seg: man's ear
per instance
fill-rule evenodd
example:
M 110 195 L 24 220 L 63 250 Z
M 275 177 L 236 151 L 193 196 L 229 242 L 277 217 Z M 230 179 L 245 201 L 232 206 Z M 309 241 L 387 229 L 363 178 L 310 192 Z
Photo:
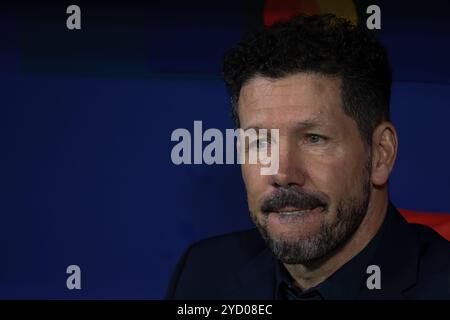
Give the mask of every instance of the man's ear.
M 374 185 L 379 186 L 386 184 L 395 162 L 398 148 L 398 137 L 395 128 L 391 122 L 384 122 L 376 127 L 372 136 L 372 174 L 371 178 Z

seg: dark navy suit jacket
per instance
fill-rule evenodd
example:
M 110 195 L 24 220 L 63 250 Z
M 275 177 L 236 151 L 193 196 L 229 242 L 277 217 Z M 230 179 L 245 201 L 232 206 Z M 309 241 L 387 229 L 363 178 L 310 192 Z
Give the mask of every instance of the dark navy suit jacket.
M 166 298 L 171 299 L 276 299 L 276 266 L 279 262 L 268 248 L 256 229 L 234 233 L 203 240 L 189 247 L 178 263 L 168 288 Z M 391 203 L 385 219 L 376 237 L 378 242 L 376 248 L 371 254 L 370 262 L 380 267 L 381 281 L 381 289 L 368 289 L 365 281 L 370 275 L 355 275 L 354 281 L 363 281 L 356 294 L 350 297 L 344 294 L 337 299 L 450 299 L 450 243 L 428 227 L 407 223 Z

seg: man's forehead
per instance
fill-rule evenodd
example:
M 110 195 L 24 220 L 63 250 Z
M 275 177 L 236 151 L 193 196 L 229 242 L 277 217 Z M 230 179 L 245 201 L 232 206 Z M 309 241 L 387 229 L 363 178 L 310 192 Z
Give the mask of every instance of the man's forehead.
M 248 107 L 264 107 L 260 104 L 268 99 L 275 102 L 277 100 L 286 104 L 298 102 L 300 100 L 305 100 L 313 98 L 319 99 L 328 98 L 336 99 L 340 98 L 340 89 L 341 83 L 340 78 L 326 76 L 315 73 L 299 73 L 276 79 L 261 76 L 257 76 L 251 79 L 244 84 L 241 90 L 239 100 L 240 105 L 245 105 Z
M 254 79 L 245 86 L 241 92 L 241 99 L 239 105 L 239 114 L 243 127 L 253 127 L 260 126 L 267 127 L 278 124 L 299 127 L 310 127 L 327 125 L 334 119 L 343 113 L 339 79 L 320 76 L 313 74 L 300 74 L 277 80 L 259 77 Z

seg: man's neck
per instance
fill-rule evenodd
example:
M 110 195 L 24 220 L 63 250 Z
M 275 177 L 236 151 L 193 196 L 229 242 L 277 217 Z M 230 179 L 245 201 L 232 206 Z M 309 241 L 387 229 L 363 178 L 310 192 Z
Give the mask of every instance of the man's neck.
M 286 268 L 293 278 L 298 286 L 304 291 L 319 284 L 325 280 L 364 249 L 369 243 L 375 235 L 383 223 L 387 211 L 388 203 L 387 195 L 375 194 L 370 203 L 365 217 L 352 237 L 348 240 L 346 244 L 341 247 L 335 252 L 321 261 L 314 265 L 310 265 L 306 266 L 301 264 L 292 265 L 284 264 Z M 381 191 L 374 191 L 376 193 Z

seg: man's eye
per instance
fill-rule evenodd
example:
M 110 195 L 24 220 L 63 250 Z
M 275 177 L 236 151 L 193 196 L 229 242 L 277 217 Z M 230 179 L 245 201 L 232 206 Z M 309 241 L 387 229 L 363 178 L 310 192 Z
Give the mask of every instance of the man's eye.
M 308 134 L 306 138 L 306 139 L 308 143 L 316 144 L 321 142 L 325 139 L 321 136 L 316 134 Z

